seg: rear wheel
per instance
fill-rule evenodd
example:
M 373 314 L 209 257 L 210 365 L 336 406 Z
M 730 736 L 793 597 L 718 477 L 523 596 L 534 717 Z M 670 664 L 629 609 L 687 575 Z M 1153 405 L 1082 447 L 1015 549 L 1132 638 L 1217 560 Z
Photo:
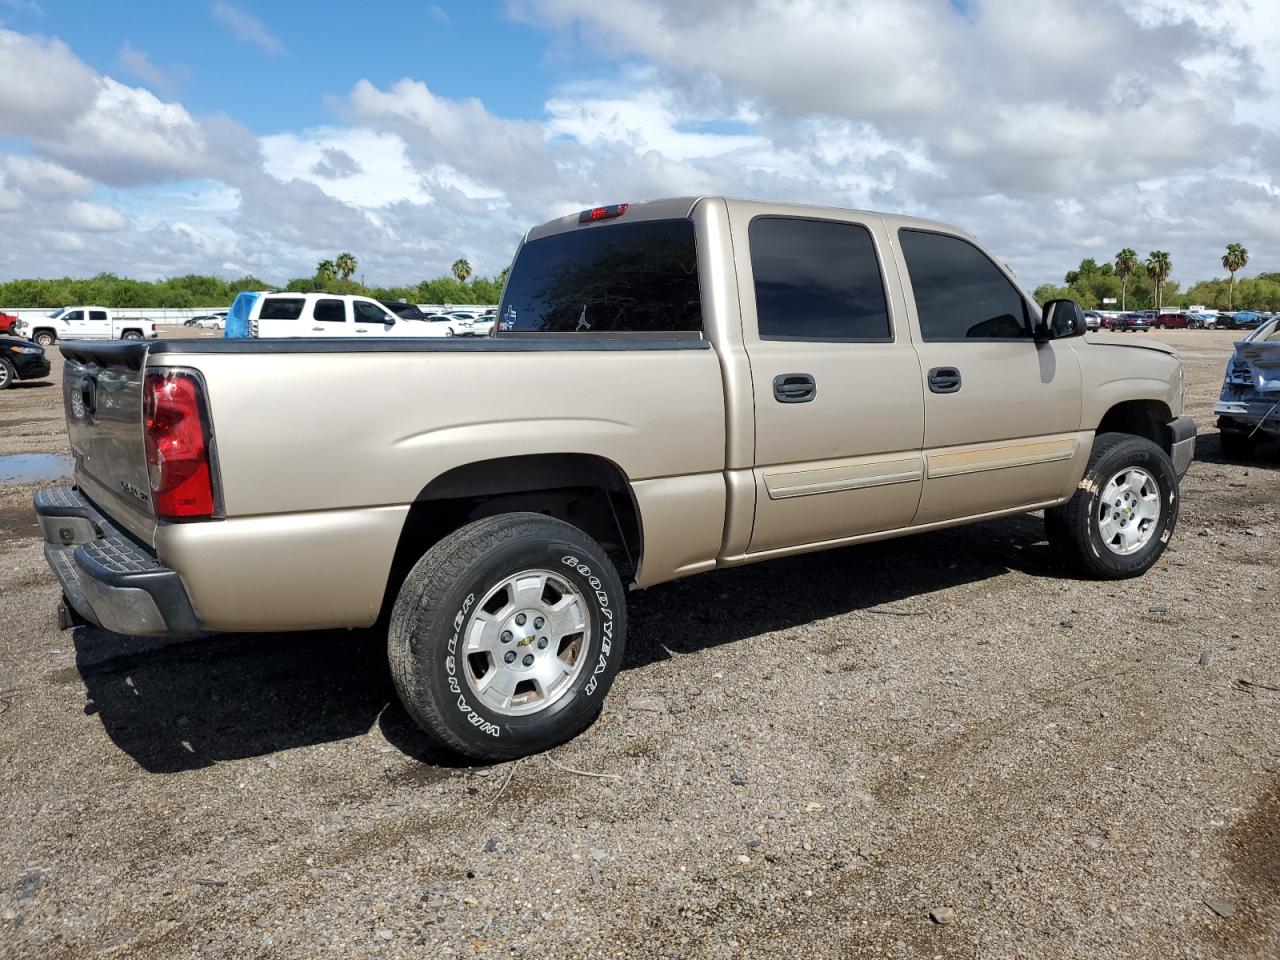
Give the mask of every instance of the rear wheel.
M 124 340 L 138 341 L 144 339 L 143 335 L 139 332 L 130 330 L 123 333 L 121 338 Z
M 396 688 L 407 711 L 424 730 L 455 751 L 482 760 L 510 759 L 543 750 L 576 736 L 593 722 L 620 665 L 625 634 L 625 609 L 621 582 L 613 565 L 598 545 L 578 528 L 540 514 L 511 513 L 475 521 L 435 544 L 410 571 L 393 608 L 388 639 L 389 660 Z
M 6 358 L 0 357 L 0 391 L 9 388 L 17 379 L 16 371 L 12 364 Z
M 1179 497 L 1178 479 L 1168 454 L 1149 439 L 1125 434 L 1105 434 L 1097 436 L 1084 477 L 1074 495 L 1066 504 L 1045 511 L 1046 534 L 1056 550 L 1085 573 L 1100 579 L 1120 579 L 1141 575 L 1153 565 L 1165 549 L 1176 525 Z

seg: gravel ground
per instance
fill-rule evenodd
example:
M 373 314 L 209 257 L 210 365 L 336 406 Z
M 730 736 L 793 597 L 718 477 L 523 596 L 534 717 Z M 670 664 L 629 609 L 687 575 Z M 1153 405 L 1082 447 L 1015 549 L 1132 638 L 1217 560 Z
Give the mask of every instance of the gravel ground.
M 0 955 L 7 957 L 917 957 L 1275 957 L 1280 955 L 1280 587 L 1280 456 L 1241 465 L 1223 462 L 1211 413 L 1233 335 L 1178 330 L 1164 335 L 1187 359 L 1190 411 L 1201 427 L 1196 463 L 1184 482 L 1181 526 L 1163 560 L 1142 580 L 1105 584 L 1071 579 L 1050 556 L 1038 518 L 1026 517 L 696 577 L 635 595 L 627 660 L 601 720 L 580 739 L 549 753 L 493 768 L 468 766 L 434 749 L 395 702 L 380 637 L 358 632 L 146 640 L 53 626 L 57 589 L 45 567 L 28 503 L 34 484 L 0 487 L 0 810 Z M 0 454 L 64 450 L 58 390 L 34 385 L 0 394 Z

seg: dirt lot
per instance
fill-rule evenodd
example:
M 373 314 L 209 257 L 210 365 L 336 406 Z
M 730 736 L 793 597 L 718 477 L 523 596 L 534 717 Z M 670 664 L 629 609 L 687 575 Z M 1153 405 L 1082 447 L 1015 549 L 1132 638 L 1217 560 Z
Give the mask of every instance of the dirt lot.
M 511 765 L 471 768 L 435 751 L 395 702 L 379 637 L 353 632 L 146 641 L 53 625 L 57 589 L 45 567 L 28 503 L 34 484 L 0 487 L 0 956 L 9 957 L 893 957 L 1278 957 L 1280 948 L 1280 457 L 1240 465 L 1222 462 L 1211 412 L 1233 335 L 1180 330 L 1162 335 L 1187 359 L 1190 411 L 1201 427 L 1196 463 L 1184 483 L 1181 524 L 1169 552 L 1144 579 L 1108 585 L 1071 579 L 1050 556 L 1038 518 L 1027 517 L 692 578 L 634 596 L 627 663 L 599 723 L 575 743 Z M 57 387 L 34 385 L 0 394 L 0 454 L 65 449 Z M 929 919 L 938 907 L 955 911 L 949 923 Z

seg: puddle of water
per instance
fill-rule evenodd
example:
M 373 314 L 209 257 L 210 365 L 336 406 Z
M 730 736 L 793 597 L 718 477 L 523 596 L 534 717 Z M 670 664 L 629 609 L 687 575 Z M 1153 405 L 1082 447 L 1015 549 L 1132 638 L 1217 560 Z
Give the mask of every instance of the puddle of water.
M 24 454 L 0 455 L 0 485 L 18 485 L 42 481 L 69 478 L 72 473 L 72 460 L 69 454 L 30 453 Z

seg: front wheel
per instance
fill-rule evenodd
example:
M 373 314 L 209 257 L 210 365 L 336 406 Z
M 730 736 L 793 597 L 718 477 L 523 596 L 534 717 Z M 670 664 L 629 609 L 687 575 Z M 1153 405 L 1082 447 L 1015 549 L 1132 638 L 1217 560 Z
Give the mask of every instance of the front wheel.
M 1148 439 L 1125 434 L 1104 434 L 1097 437 L 1083 479 L 1069 502 L 1045 511 L 1046 533 L 1055 550 L 1087 574 L 1100 579 L 1122 579 L 1144 574 L 1162 554 L 1175 528 L 1179 502 L 1179 481 L 1168 453 Z
M 389 661 L 396 688 L 407 711 L 422 728 L 452 750 L 480 760 L 511 759 L 543 750 L 576 736 L 593 722 L 620 666 L 627 620 L 622 585 L 612 562 L 593 540 L 576 527 L 537 513 L 511 513 L 475 521 L 438 542 L 410 571 L 394 604 L 388 638 Z
M 16 371 L 12 364 L 5 358 L 0 357 L 0 391 L 9 388 L 17 379 Z
M 40 331 L 34 338 L 36 343 L 44 347 L 48 347 L 52 345 L 56 342 L 56 337 L 52 332 L 46 331 Z

